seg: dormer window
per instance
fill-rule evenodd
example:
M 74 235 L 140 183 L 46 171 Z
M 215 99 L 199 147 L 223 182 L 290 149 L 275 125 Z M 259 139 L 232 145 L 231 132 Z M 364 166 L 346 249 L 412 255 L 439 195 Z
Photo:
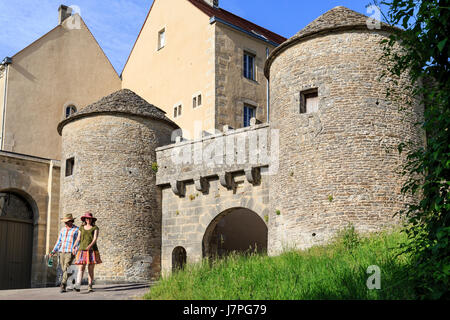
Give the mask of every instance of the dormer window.
M 67 118 L 71 116 L 73 114 L 77 112 L 77 108 L 74 105 L 70 105 L 66 107 L 65 112 L 65 117 Z

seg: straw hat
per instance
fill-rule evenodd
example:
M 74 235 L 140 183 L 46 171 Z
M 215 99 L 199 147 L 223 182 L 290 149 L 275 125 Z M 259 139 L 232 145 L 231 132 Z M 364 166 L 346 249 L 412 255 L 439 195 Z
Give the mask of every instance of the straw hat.
M 74 218 L 73 218 L 72 214 L 66 214 L 62 220 L 61 218 L 61 222 L 67 222 L 72 221 L 72 222 L 76 219 Z
M 90 213 L 88 212 L 84 214 L 81 218 L 82 221 L 84 222 L 86 218 L 91 218 L 93 223 L 94 222 L 97 220 L 97 219 L 93 217 L 94 216 Z

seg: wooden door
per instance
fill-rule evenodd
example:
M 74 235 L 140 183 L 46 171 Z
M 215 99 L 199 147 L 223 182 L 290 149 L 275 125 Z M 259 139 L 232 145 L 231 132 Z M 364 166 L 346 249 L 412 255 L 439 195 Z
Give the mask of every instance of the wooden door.
M 33 214 L 30 206 L 24 199 L 17 195 L 10 193 L 0 193 L 0 290 L 29 288 L 31 285 L 31 266 L 33 238 Z

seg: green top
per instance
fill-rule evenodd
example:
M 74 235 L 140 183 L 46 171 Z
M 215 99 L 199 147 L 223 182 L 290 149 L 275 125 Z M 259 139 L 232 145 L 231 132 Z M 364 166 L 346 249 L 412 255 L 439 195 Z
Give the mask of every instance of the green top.
M 95 226 L 88 230 L 85 229 L 84 226 L 81 226 L 80 228 L 81 236 L 79 249 L 82 250 L 87 250 L 87 248 L 92 241 L 94 237 L 94 231 L 100 229 L 96 226 Z M 97 243 L 96 243 L 92 246 L 92 250 L 97 251 L 98 251 Z

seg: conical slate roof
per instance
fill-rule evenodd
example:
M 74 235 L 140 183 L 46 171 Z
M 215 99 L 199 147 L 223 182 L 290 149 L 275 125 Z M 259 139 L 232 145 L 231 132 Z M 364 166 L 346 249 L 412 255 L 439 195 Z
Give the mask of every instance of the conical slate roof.
M 368 26 L 369 17 L 367 16 L 342 6 L 337 6 L 318 17 L 295 35 L 276 48 L 269 57 L 266 63 L 265 72 L 266 77 L 269 77 L 270 71 L 270 67 L 275 58 L 282 52 L 291 46 L 297 43 L 317 35 L 345 30 L 367 30 L 368 32 L 372 31 Z M 381 30 L 386 30 L 390 31 L 397 30 L 402 30 L 382 22 L 380 24 Z
M 180 128 L 176 124 L 167 117 L 165 112 L 157 107 L 151 104 L 129 89 L 123 89 L 109 95 L 73 114 L 60 123 L 57 128 L 59 134 L 61 135 L 63 127 L 68 123 L 84 117 L 103 114 L 125 114 L 141 116 L 163 121 L 174 127 L 175 129 Z
M 316 33 L 321 31 L 328 30 L 342 29 L 344 27 L 352 27 L 361 26 L 369 30 L 367 24 L 369 17 L 367 16 L 347 8 L 343 6 L 337 6 L 317 18 L 300 31 L 293 37 L 291 39 L 302 37 Z M 386 24 L 381 22 L 381 26 L 386 27 L 391 27 Z

